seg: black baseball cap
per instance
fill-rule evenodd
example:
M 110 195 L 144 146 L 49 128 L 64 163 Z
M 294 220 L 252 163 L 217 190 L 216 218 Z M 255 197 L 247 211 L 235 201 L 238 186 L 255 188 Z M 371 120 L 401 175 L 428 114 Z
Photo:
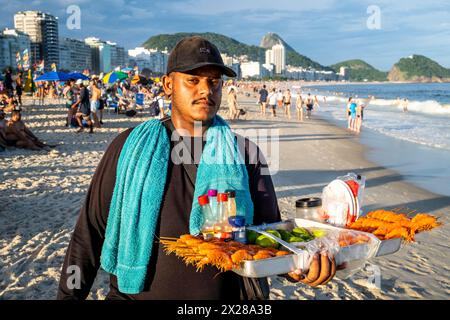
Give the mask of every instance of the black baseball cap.
M 174 72 L 185 72 L 206 66 L 214 66 L 218 67 L 223 71 L 221 72 L 229 77 L 236 77 L 236 73 L 224 64 L 218 48 L 208 40 L 199 36 L 193 36 L 187 37 L 179 41 L 171 52 L 168 59 L 167 74 Z

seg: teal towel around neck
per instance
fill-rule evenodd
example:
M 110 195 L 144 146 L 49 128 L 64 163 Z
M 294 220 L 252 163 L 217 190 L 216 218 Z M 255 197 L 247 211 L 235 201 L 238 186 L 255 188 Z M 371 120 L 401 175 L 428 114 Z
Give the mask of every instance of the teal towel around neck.
M 170 141 L 165 128 L 159 120 L 150 120 L 135 128 L 126 140 L 120 155 L 116 172 L 116 181 L 107 222 L 106 233 L 101 256 L 101 265 L 104 270 L 117 276 L 119 291 L 128 294 L 136 294 L 143 291 L 157 224 L 161 208 L 167 177 L 167 171 L 170 155 Z M 220 192 L 231 189 L 236 191 L 237 214 L 245 216 L 247 224 L 253 224 L 253 204 L 250 193 L 248 173 L 236 139 L 228 124 L 217 115 L 206 134 L 206 141 L 198 168 L 189 226 L 190 234 L 196 235 L 200 233 L 204 218 L 197 200 L 198 196 L 206 194 L 209 189 L 216 189 Z

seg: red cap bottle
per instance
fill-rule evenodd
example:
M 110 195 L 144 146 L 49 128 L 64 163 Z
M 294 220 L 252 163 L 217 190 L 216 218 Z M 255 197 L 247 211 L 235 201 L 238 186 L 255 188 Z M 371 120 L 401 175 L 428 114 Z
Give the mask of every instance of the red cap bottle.
M 228 195 L 225 193 L 219 193 L 217 197 L 218 202 L 227 202 L 228 200 Z
M 198 197 L 198 202 L 200 206 L 205 206 L 203 205 L 209 204 L 209 199 L 208 195 L 203 195 Z

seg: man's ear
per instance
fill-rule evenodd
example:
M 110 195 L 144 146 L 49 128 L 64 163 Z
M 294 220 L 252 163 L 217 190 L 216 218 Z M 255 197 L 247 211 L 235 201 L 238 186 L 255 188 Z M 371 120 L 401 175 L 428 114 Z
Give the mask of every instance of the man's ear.
M 171 96 L 172 95 L 173 87 L 173 77 L 169 75 L 164 75 L 161 80 L 162 82 L 164 91 L 167 96 Z

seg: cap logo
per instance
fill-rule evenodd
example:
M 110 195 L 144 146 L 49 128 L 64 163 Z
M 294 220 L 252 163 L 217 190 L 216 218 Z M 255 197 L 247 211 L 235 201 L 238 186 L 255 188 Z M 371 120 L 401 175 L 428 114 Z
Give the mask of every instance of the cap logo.
M 209 54 L 211 53 L 209 48 L 204 47 L 199 49 L 200 53 Z

